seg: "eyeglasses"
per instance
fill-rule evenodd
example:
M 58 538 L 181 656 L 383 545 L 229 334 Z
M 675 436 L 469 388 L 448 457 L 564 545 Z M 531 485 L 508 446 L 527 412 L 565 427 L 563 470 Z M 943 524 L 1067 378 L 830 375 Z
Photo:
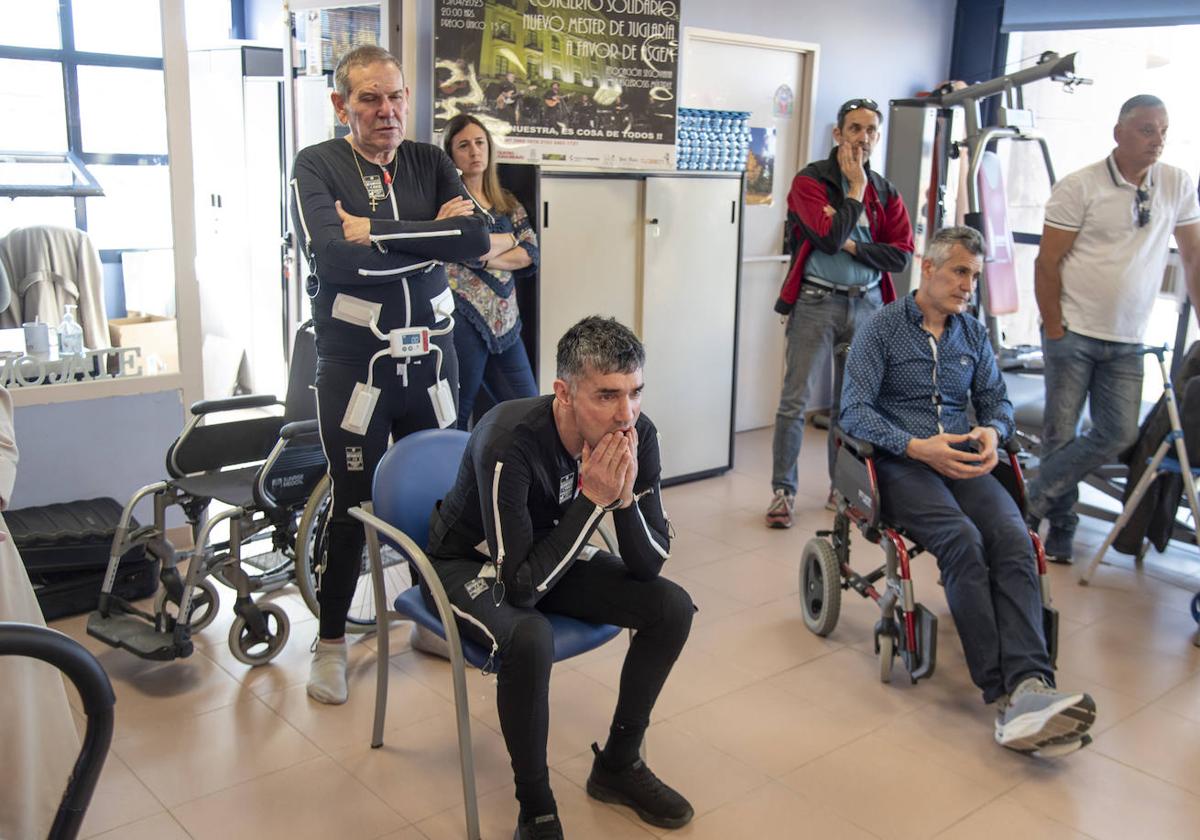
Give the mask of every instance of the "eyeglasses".
M 1149 190 L 1145 188 L 1138 188 L 1136 191 L 1136 202 L 1135 206 L 1137 215 L 1137 224 L 1139 228 L 1144 227 L 1151 221 L 1151 207 Z
M 843 117 L 851 111 L 862 108 L 869 109 L 881 116 L 878 104 L 874 100 L 867 98 L 856 98 L 846 102 L 838 109 L 838 122 L 841 123 Z

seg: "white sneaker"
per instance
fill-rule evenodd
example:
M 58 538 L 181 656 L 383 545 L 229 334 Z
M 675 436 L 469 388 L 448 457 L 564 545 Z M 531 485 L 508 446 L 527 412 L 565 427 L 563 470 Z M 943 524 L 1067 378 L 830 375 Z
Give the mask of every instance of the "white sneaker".
M 995 728 L 995 739 L 1001 745 L 1017 751 L 1048 757 L 1063 754 L 1091 742 L 1086 733 L 1095 720 L 1096 708 L 1094 700 L 1087 694 L 1062 692 L 1049 686 L 1040 678 L 1032 677 L 1021 682 L 1007 701 L 999 705 Z
M 346 677 L 347 663 L 347 646 L 344 641 L 330 642 L 319 640 L 316 645 L 307 686 L 308 695 L 319 702 L 334 705 L 346 703 L 348 697 L 348 689 Z
M 450 656 L 448 644 L 445 639 L 419 624 L 414 623 L 410 636 L 409 643 L 412 648 L 423 653 L 449 660 Z

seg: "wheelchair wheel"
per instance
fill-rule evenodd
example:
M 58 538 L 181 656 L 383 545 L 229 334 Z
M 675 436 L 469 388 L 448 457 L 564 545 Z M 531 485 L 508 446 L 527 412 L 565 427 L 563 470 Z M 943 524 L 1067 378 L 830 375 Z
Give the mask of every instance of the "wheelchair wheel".
M 839 563 L 832 545 L 824 538 L 813 538 L 806 543 L 802 554 L 799 575 L 800 599 L 805 623 L 809 630 L 819 636 L 826 636 L 835 629 L 840 614 L 841 582 Z
M 219 594 L 215 586 L 208 579 L 202 579 L 196 585 L 192 596 L 190 630 L 193 634 L 209 626 L 217 614 L 220 601 Z M 160 586 L 155 595 L 153 605 L 155 614 L 167 616 L 177 623 L 180 619 L 178 612 L 178 603 L 169 599 L 166 588 Z
M 331 498 L 332 482 L 328 476 L 324 476 L 314 489 L 307 502 L 299 523 L 295 546 L 296 564 L 296 581 L 305 602 L 314 615 L 319 615 L 319 605 L 317 599 L 317 579 L 321 556 L 320 549 Z M 353 634 L 371 632 L 375 629 L 374 586 L 371 578 L 367 552 L 364 546 L 360 562 L 359 579 L 347 619 L 346 632 Z M 388 546 L 382 546 L 386 601 L 390 604 L 400 594 L 413 584 L 404 557 Z
M 880 679 L 882 683 L 890 683 L 894 661 L 895 647 L 895 641 L 893 636 L 889 633 L 885 634 L 881 634 L 878 639 L 879 653 L 879 657 Z
M 284 647 L 290 634 L 290 623 L 286 613 L 281 607 L 272 603 L 261 603 L 256 606 L 261 611 L 266 627 L 265 637 L 256 638 L 246 620 L 240 615 L 236 617 L 229 631 L 229 644 L 231 652 L 239 661 L 252 666 L 265 664 L 275 657 Z

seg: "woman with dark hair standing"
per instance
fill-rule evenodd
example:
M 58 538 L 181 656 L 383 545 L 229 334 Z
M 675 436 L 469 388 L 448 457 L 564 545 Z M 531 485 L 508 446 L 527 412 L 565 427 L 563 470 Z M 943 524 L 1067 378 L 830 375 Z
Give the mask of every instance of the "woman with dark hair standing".
M 456 116 L 446 125 L 444 148 L 461 173 L 463 184 L 479 205 L 491 215 L 491 249 L 477 261 L 446 264 L 450 286 L 454 291 L 459 326 L 453 334 L 459 365 L 459 399 L 458 428 L 466 429 L 482 388 L 490 404 L 537 395 L 537 386 L 521 336 L 521 324 L 515 292 L 514 272 L 536 265 L 539 257 L 536 237 L 523 207 L 512 194 L 500 187 L 490 134 L 479 120 L 466 114 Z

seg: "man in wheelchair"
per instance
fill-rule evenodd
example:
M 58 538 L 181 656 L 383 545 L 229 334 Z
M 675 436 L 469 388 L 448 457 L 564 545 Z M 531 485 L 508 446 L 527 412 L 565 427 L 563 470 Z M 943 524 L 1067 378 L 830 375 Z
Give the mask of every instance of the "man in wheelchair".
M 1014 432 L 1013 413 L 984 325 L 967 313 L 983 263 L 983 241 L 975 229 L 956 227 L 938 230 L 927 247 L 918 291 L 886 306 L 855 335 L 847 360 L 841 400 L 840 424 L 845 433 L 876 447 L 875 467 L 884 520 L 935 554 L 972 679 L 988 703 L 999 702 L 994 739 L 1004 747 L 1044 757 L 1067 754 L 1091 742 L 1086 733 L 1095 719 L 1095 703 L 1087 693 L 1057 691 L 1043 621 L 1035 548 L 1015 500 L 991 472 L 997 464 L 999 445 Z M 976 420 L 973 426 L 967 412 L 973 408 Z
M 669 554 L 669 525 L 661 502 L 659 446 L 655 426 L 640 410 L 644 349 L 634 334 L 615 320 L 589 316 L 568 330 L 558 344 L 554 395 L 507 401 L 490 410 L 473 429 L 455 484 L 431 517 L 428 552 L 465 636 L 487 647 L 498 667 L 497 700 L 501 728 L 512 762 L 520 814 L 516 837 L 552 840 L 563 836 L 547 768 L 548 698 L 555 639 L 545 612 L 633 629 L 608 740 L 603 750 L 592 744 L 595 756 L 586 791 L 595 798 L 632 807 L 645 822 L 673 829 L 689 822 L 694 810 L 684 797 L 660 781 L 638 755 L 656 698 L 689 634 L 694 607 L 686 590 L 658 575 Z M 589 538 L 611 510 L 620 556 L 588 546 Z

